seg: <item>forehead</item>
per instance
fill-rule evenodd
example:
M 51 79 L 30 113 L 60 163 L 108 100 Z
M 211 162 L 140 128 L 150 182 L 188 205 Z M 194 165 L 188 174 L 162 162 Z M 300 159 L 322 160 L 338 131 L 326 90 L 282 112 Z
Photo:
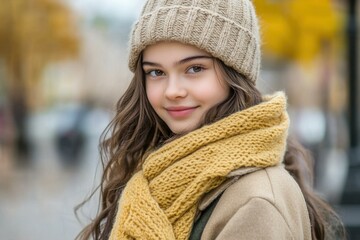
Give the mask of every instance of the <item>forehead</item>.
M 178 42 L 158 42 L 158 43 L 151 45 L 147 46 L 143 52 L 143 61 L 164 61 L 172 59 L 176 60 L 180 60 L 187 57 L 191 56 L 195 56 L 199 55 L 204 56 L 211 56 L 210 54 L 205 51 L 198 48 L 192 45 L 185 44 Z

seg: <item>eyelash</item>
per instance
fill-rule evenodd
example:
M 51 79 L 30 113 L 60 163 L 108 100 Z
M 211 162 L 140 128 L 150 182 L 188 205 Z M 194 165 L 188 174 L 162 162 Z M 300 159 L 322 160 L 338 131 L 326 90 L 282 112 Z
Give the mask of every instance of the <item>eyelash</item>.
M 206 68 L 204 66 L 200 65 L 193 65 L 191 66 L 186 69 L 186 73 L 193 74 L 199 73 L 205 70 Z M 147 76 L 155 77 L 159 77 L 164 75 L 164 72 L 162 70 L 156 69 L 153 69 L 146 71 L 145 74 Z M 193 69 L 196 68 L 200 70 L 198 71 L 188 72 L 192 69 Z M 161 74 L 157 75 L 156 75 L 156 72 Z M 155 75 L 155 76 L 152 74 L 154 71 Z
M 201 70 L 197 72 L 196 71 L 191 74 L 193 74 L 201 72 L 205 70 L 204 66 L 200 65 L 194 65 L 190 67 L 189 67 L 186 72 L 189 72 L 190 69 L 198 68 Z
M 156 69 L 152 69 L 154 70 L 149 70 L 145 72 L 145 74 L 146 76 L 157 77 L 161 76 L 165 73 L 163 71 Z M 153 72 L 161 72 L 161 75 L 157 75 L 153 76 L 151 73 Z

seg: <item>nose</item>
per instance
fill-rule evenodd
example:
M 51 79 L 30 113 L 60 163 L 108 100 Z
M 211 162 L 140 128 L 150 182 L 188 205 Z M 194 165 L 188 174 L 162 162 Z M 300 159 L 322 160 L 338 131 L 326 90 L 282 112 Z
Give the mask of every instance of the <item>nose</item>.
M 173 76 L 169 76 L 168 82 L 165 91 L 165 96 L 169 99 L 175 99 L 182 98 L 186 97 L 187 93 L 185 83 L 181 77 L 177 75 L 171 75 Z

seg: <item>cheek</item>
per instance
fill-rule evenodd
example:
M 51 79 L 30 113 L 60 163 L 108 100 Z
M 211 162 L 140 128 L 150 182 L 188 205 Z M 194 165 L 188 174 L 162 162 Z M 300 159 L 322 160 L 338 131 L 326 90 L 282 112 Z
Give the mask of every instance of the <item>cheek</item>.
M 221 91 L 219 91 L 221 96 L 219 97 L 221 97 L 221 101 L 223 101 L 229 97 L 230 93 L 230 87 L 226 85 L 227 86 L 223 86 L 222 84 L 221 89 Z
M 201 98 L 212 105 L 214 105 L 223 101 L 228 97 L 229 93 L 229 87 L 225 86 L 227 87 L 221 85 L 217 83 L 215 83 L 213 84 L 204 85 L 199 93 L 201 93 L 202 94 L 198 96 Z
M 148 100 L 153 108 L 156 108 L 156 104 L 157 106 L 160 102 L 161 98 L 161 93 L 159 88 L 151 84 L 147 84 L 146 87 L 146 93 Z

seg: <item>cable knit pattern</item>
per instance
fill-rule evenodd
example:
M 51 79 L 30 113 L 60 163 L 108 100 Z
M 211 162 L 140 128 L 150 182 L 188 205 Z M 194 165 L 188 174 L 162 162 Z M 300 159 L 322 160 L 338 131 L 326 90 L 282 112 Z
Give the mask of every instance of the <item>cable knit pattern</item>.
M 134 175 L 125 188 L 119 203 L 117 214 L 110 238 L 114 240 L 123 239 L 162 239 L 166 240 L 177 239 L 188 239 L 196 212 L 197 204 L 203 195 L 221 184 L 231 171 L 244 167 L 266 167 L 278 164 L 282 161 L 286 146 L 286 140 L 289 122 L 286 110 L 286 97 L 281 91 L 272 96 L 265 97 L 263 103 L 234 114 L 215 123 L 205 126 L 166 144 L 149 155 L 145 161 L 142 170 Z
M 162 41 L 178 41 L 187 44 L 193 45 L 210 53 L 211 55 L 220 59 L 227 65 L 233 68 L 244 75 L 249 80 L 256 82 L 259 74 L 260 64 L 260 36 L 258 23 L 252 3 L 248 0 L 173 0 L 148 0 L 144 6 L 141 15 L 133 28 L 130 43 L 129 66 L 130 70 L 134 72 L 139 55 L 147 46 Z

